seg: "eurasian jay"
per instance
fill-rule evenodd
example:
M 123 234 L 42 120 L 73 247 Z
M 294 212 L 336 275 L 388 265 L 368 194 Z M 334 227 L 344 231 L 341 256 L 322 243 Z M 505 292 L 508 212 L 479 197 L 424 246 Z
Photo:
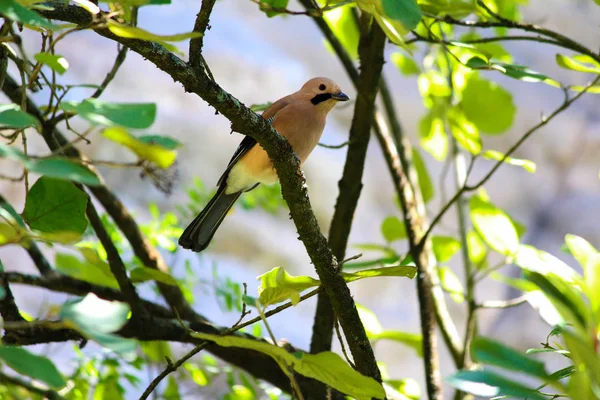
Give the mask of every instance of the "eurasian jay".
M 242 193 L 252 190 L 261 183 L 272 184 L 278 181 L 276 172 L 265 150 L 251 136 L 246 136 L 241 142 L 217 184 L 218 190 L 206 206 L 184 231 L 179 240 L 179 245 L 198 253 L 207 247 L 229 210 Z M 319 141 L 324 129 L 327 115 L 339 101 L 349 101 L 348 96 L 341 92 L 340 87 L 330 79 L 319 77 L 307 81 L 299 91 L 280 99 L 267 108 L 262 115 L 277 131 L 287 139 L 303 164 Z

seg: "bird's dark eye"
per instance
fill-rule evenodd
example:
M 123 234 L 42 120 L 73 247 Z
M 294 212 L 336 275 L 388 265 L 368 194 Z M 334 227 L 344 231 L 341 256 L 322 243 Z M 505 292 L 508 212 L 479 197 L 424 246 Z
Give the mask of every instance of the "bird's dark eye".
M 326 89 L 326 85 L 324 84 L 320 84 L 319 88 L 322 92 L 323 91 Z

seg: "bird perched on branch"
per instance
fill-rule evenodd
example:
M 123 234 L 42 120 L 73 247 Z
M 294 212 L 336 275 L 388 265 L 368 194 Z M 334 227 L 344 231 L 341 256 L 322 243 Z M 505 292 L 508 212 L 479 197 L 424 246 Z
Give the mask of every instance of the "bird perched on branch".
M 246 136 L 238 147 L 219 181 L 217 192 L 207 205 L 185 230 L 179 240 L 179 245 L 198 253 L 206 248 L 231 207 L 243 192 L 250 191 L 261 183 L 272 184 L 279 179 L 265 150 L 251 136 Z M 338 85 L 330 79 L 319 77 L 307 81 L 299 91 L 278 100 L 265 110 L 262 115 L 282 136 L 286 137 L 302 163 L 306 160 L 319 141 L 324 129 L 327 115 L 339 101 L 349 101 L 348 96 L 343 93 Z

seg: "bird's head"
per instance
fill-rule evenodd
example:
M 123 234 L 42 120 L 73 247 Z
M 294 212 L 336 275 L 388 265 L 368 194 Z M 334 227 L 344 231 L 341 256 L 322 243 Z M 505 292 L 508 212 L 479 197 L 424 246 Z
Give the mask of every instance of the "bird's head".
M 312 103 L 316 107 L 323 111 L 328 112 L 335 106 L 338 101 L 345 101 L 350 100 L 348 96 L 342 92 L 338 84 L 328 78 L 318 77 L 310 80 L 304 84 L 300 90 L 300 93 Z

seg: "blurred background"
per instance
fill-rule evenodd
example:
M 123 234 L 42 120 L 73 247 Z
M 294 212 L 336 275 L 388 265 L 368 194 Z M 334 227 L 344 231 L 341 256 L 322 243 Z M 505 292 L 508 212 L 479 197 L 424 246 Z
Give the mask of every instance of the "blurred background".
M 580 235 L 600 247 L 600 188 L 598 156 L 600 148 L 600 101 L 598 96 L 586 95 L 566 112 L 530 138 L 515 156 L 535 161 L 538 170 L 534 175 L 514 166 L 504 165 L 485 187 L 494 203 L 529 228 L 523 241 L 554 254 L 576 268 L 574 261 L 560 251 L 566 232 Z M 319 30 L 311 19 L 303 16 L 267 18 L 250 0 L 221 0 L 216 3 L 204 44 L 204 55 L 218 83 L 247 105 L 272 101 L 299 89 L 306 80 L 319 75 L 335 79 L 351 98 L 356 94 L 340 63 L 325 47 Z M 134 170 L 101 168 L 108 185 L 142 221 L 150 221 L 149 203 L 156 203 L 161 213 L 172 212 L 179 216 L 181 228 L 189 223 L 177 209 L 190 201 L 186 191 L 198 177 L 211 191 L 242 137 L 230 131 L 227 120 L 194 95 L 184 93 L 182 86 L 132 52 L 102 99 L 112 102 L 157 102 L 158 116 L 151 132 L 173 136 L 184 144 L 178 159 L 179 177 L 171 197 L 162 194 Z M 186 260 L 192 266 L 197 310 L 219 325 L 232 325 L 240 315 L 237 311 L 228 312 L 214 291 L 220 281 L 247 282 L 249 295 L 256 295 L 257 276 L 279 265 L 292 274 L 317 277 L 284 207 L 273 213 L 236 207 L 217 233 L 209 250 L 199 255 L 184 251 L 163 254 L 177 276 L 184 277 Z M 351 245 L 365 243 L 385 243 L 379 227 L 385 216 L 401 215 L 379 145 L 372 139 L 368 154 L 363 189 L 349 242 L 348 257 L 361 252 Z M 355 300 L 375 312 L 384 328 L 419 333 L 419 320 L 414 281 L 399 278 L 376 278 L 350 284 Z M 524 9 L 525 20 L 552 28 L 595 49 L 600 41 L 600 8 L 589 0 L 532 0 Z M 513 80 L 490 72 L 486 76 L 512 91 L 519 112 L 511 131 L 501 136 L 483 136 L 484 148 L 505 151 L 529 128 L 563 101 L 562 91 L 545 85 Z M 115 44 L 99 36 L 87 32 L 74 34 L 56 49 L 71 63 L 62 83 L 100 82 L 112 65 L 117 49 Z M 304 166 L 312 204 L 325 235 L 328 231 L 347 150 L 317 147 Z M 507 342 L 520 350 L 539 345 L 549 332 L 549 328 L 527 304 L 501 312 L 483 310 L 479 315 L 481 333 Z M 403 127 L 415 145 L 418 141 L 418 122 L 425 111 L 414 77 L 403 77 L 387 57 L 384 72 L 391 85 Z M 199 1 L 178 0 L 165 7 L 144 7 L 140 12 L 139 25 L 159 35 L 192 30 Z M 516 64 L 523 64 L 567 84 L 586 84 L 585 75 L 562 70 L 554 63 L 556 49 L 543 44 L 505 43 Z M 309 347 L 315 302 L 314 298 L 269 319 L 275 335 L 305 350 Z M 381 342 L 375 346 L 377 359 L 385 363 L 390 378 L 413 378 L 423 384 L 422 364 L 411 349 L 395 343 Z M 60 304 L 65 297 L 45 291 L 17 286 L 13 289 L 18 306 L 35 316 L 45 314 L 50 304 Z M 338 144 L 347 141 L 353 103 L 339 105 L 330 115 L 321 143 Z M 135 160 L 127 151 L 97 136 L 90 145 L 79 146 L 91 159 L 114 160 Z M 24 250 L 11 246 L 0 249 L 0 256 L 7 270 L 36 273 Z M 477 295 L 480 300 L 503 300 L 517 295 L 489 278 L 479 285 Z M 440 174 L 444 166 L 425 154 L 428 169 L 437 186 L 437 197 L 427 205 L 430 215 L 435 215 L 441 206 Z M 71 345 L 57 344 L 41 347 L 63 369 L 68 370 L 73 353 Z M 21 211 L 25 199 L 21 184 L 0 181 L 0 191 Z M 464 325 L 465 306 L 448 299 L 449 307 L 462 333 Z M 456 214 L 449 212 L 436 232 L 456 235 Z M 479 159 L 472 176 L 474 180 L 483 175 L 493 163 Z M 442 374 L 447 375 L 454 370 L 448 353 L 442 349 Z M 46 155 L 47 151 L 41 140 L 30 134 L 33 150 Z M 38 51 L 38 38 L 31 37 L 24 43 L 31 54 Z M 71 92 L 70 99 L 80 100 L 90 93 L 80 88 Z M 12 163 L 1 162 L 2 173 L 19 173 Z M 449 265 L 462 277 L 460 256 L 456 256 Z M 443 183 L 448 198 L 455 192 L 452 178 Z M 141 291 L 148 297 L 155 296 L 149 285 Z M 215 394 L 206 392 L 195 398 L 214 398 Z M 289 8 L 300 10 L 301 6 L 291 0 Z M 47 249 L 48 258 L 53 259 L 53 249 Z M 178 45 L 186 54 L 187 44 Z M 93 345 L 85 351 L 99 351 Z M 397 251 L 406 251 L 401 242 Z M 508 266 L 502 272 L 513 273 Z

